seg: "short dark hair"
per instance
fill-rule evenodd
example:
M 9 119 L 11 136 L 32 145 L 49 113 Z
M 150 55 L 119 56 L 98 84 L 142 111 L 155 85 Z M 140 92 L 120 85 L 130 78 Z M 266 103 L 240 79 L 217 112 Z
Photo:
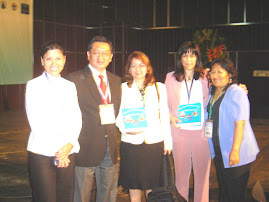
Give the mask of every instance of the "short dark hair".
M 108 43 L 110 46 L 111 53 L 113 49 L 112 42 L 105 37 L 103 36 L 96 36 L 92 38 L 89 42 L 88 46 L 88 50 L 89 52 L 92 48 L 93 43 L 98 42 Z
M 211 64 L 211 68 L 210 72 L 211 71 L 214 64 L 218 64 L 230 74 L 231 74 L 231 84 L 237 83 L 237 76 L 238 74 L 233 62 L 228 58 L 220 58 L 222 59 L 217 59 L 212 62 Z
M 218 59 L 214 60 L 211 64 L 211 68 L 210 71 L 212 70 L 212 66 L 215 64 L 218 64 L 230 74 L 231 74 L 230 80 L 231 78 L 231 80 L 225 88 L 225 90 L 232 84 L 237 83 L 237 72 L 236 68 L 235 68 L 233 63 L 230 59 L 226 58 L 220 58 L 222 59 Z M 211 85 L 210 90 L 210 94 L 213 95 L 215 93 L 216 89 L 217 88 L 213 85 Z M 209 82 L 212 83 L 212 82 L 210 78 L 210 73 L 209 71 L 208 78 Z
M 203 73 L 202 59 L 201 58 L 199 47 L 198 45 L 191 41 L 186 41 L 180 46 L 177 52 L 177 58 L 175 71 L 173 76 L 175 77 L 177 81 L 182 81 L 184 78 L 184 67 L 183 67 L 181 59 L 183 54 L 190 52 L 191 52 L 196 55 L 197 59 L 196 64 L 194 70 L 194 79 L 196 80 L 200 79 L 199 78 Z
M 155 83 L 155 79 L 153 75 L 153 69 L 151 65 L 151 63 L 148 57 L 145 53 L 138 51 L 133 51 L 129 56 L 127 60 L 127 62 L 125 66 L 125 71 L 124 80 L 127 81 L 127 85 L 130 87 L 132 86 L 133 82 L 133 78 L 129 70 L 130 68 L 131 62 L 133 58 L 135 58 L 141 60 L 147 67 L 147 73 L 145 77 L 144 85 L 145 87 L 149 85 L 153 85 Z
M 63 53 L 61 54 L 66 55 L 63 47 L 60 42 L 53 40 L 55 41 L 49 41 L 44 44 L 41 49 L 40 54 L 41 58 L 45 57 L 43 56 L 48 52 L 46 51 L 58 49 Z

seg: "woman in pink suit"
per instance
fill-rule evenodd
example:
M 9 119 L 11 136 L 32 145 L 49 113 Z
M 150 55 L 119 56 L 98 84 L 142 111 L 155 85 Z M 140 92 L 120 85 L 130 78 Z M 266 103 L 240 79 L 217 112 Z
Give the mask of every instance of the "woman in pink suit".
M 176 185 L 179 192 L 184 198 L 188 199 L 189 189 L 189 178 L 191 173 L 191 169 L 193 168 L 194 178 L 194 202 L 209 202 L 209 177 L 211 160 L 210 159 L 210 153 L 208 145 L 208 139 L 204 135 L 204 110 L 209 94 L 208 83 L 207 79 L 203 79 L 203 71 L 201 57 L 197 45 L 192 42 L 185 42 L 180 47 L 177 53 L 177 65 L 175 71 L 171 72 L 167 74 L 165 83 L 167 90 L 168 102 L 170 113 L 171 129 L 173 141 L 173 154 L 175 167 Z

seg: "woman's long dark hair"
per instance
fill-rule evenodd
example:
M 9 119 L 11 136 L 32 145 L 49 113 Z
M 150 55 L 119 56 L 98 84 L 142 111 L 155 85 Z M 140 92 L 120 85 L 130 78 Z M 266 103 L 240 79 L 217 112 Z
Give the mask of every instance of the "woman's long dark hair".
M 181 61 L 182 55 L 189 52 L 195 54 L 197 58 L 196 64 L 194 70 L 194 79 L 196 80 L 200 79 L 198 78 L 203 75 L 203 70 L 202 61 L 198 45 L 193 42 L 189 41 L 185 42 L 180 46 L 180 47 L 177 52 L 177 62 L 174 74 L 173 76 L 175 77 L 177 81 L 181 82 L 184 78 L 185 74 L 184 72 L 184 68 Z

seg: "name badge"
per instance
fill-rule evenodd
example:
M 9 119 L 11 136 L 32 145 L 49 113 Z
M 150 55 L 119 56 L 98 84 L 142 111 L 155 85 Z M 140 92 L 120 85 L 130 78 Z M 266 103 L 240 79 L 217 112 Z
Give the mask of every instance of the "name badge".
M 116 123 L 115 122 L 115 120 L 114 105 L 112 104 L 108 104 L 106 105 L 99 105 L 99 111 L 101 123 L 101 125 L 112 124 Z
M 212 138 L 213 132 L 213 120 L 206 120 L 205 125 L 205 137 L 210 138 Z

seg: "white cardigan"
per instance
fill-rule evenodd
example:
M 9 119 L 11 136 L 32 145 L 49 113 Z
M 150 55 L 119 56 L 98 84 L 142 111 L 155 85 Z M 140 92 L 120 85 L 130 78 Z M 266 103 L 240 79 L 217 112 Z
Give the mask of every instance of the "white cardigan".
M 142 133 L 134 135 L 126 134 L 125 131 L 122 113 L 122 109 L 127 108 L 134 108 L 143 107 L 143 101 L 141 101 L 142 97 L 135 82 L 132 84 L 131 88 L 128 87 L 126 82 L 122 84 L 122 96 L 120 110 L 118 115 L 116 119 L 116 124 L 122 134 L 121 141 L 129 143 L 138 145 L 144 142 L 148 144 L 158 143 L 159 142 L 164 141 L 164 149 L 172 149 L 172 141 L 170 123 L 170 119 L 167 101 L 167 96 L 166 89 L 164 84 L 158 82 L 158 86 L 160 97 L 160 101 L 158 101 L 158 97 L 155 85 L 146 87 L 145 104 L 146 114 L 148 126 Z M 160 112 L 160 119 L 159 116 L 159 110 Z
M 73 143 L 73 148 L 70 153 L 78 153 L 80 149 L 78 139 L 82 125 L 82 117 L 78 102 L 77 93 L 74 83 L 60 77 L 54 77 L 44 72 L 42 75 L 32 80 L 28 81 L 26 88 L 26 94 L 25 96 L 27 117 L 31 128 L 30 136 L 28 142 L 27 150 L 39 154 L 46 156 L 54 156 L 57 151 L 63 146 L 68 143 Z

